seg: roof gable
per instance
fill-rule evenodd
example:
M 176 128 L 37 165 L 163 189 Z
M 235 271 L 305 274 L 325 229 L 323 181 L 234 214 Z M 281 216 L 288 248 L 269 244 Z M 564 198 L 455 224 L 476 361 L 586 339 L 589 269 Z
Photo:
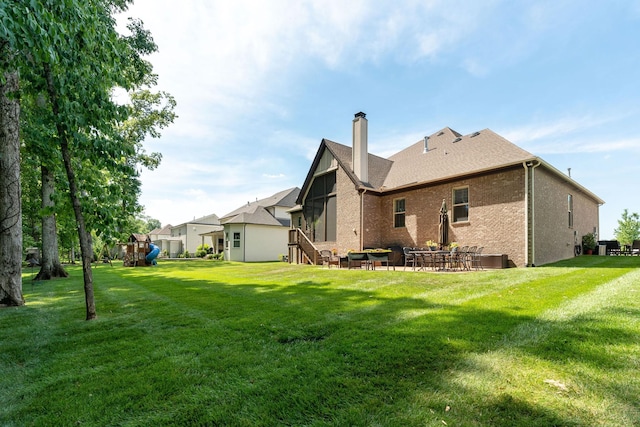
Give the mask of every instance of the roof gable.
M 281 226 L 283 224 L 266 210 L 266 208 L 258 205 L 253 205 L 247 210 L 234 216 L 223 222 L 225 224 L 246 224 L 269 225 Z
M 221 218 L 221 222 L 225 224 L 230 223 L 257 223 L 275 225 L 282 225 L 277 219 L 267 211 L 267 208 L 278 207 L 290 208 L 294 206 L 300 190 L 297 186 L 289 189 L 281 191 L 269 197 L 249 203 L 225 215 Z M 264 215 L 268 215 L 273 221 L 268 220 Z
M 281 191 L 269 197 L 251 202 L 250 202 L 231 212 L 223 216 L 221 219 L 227 223 L 229 218 L 245 212 L 254 212 L 256 206 L 266 207 L 265 208 L 278 206 L 285 207 L 293 207 L 300 191 L 299 187 L 295 187 Z
M 392 165 L 392 161 L 369 153 L 368 155 L 369 169 L 369 182 L 364 182 L 359 180 L 353 171 L 352 166 L 352 147 L 347 146 L 327 139 L 323 139 L 318 149 L 296 202 L 296 203 L 301 204 L 311 184 L 326 150 L 328 150 L 336 160 L 338 165 L 349 177 L 356 187 L 373 189 L 381 187 Z

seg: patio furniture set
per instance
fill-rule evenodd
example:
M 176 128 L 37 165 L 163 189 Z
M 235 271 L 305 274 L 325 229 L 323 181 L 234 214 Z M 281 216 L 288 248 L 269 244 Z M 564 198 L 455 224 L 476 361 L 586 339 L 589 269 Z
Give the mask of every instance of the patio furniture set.
M 407 247 L 403 248 L 405 260 L 404 267 L 405 271 L 408 265 L 414 270 L 426 270 L 428 267 L 434 271 L 467 271 L 484 269 L 482 262 L 482 255 L 483 247 L 473 246 L 456 247 L 446 250 L 440 250 L 428 248 L 411 248 Z
M 449 250 L 440 250 L 428 248 L 418 248 L 406 247 L 402 248 L 405 272 L 408 266 L 417 271 L 429 269 L 433 271 L 460 271 L 483 270 L 482 255 L 483 247 L 471 246 L 454 247 Z M 329 250 L 321 250 L 322 264 L 329 268 L 333 266 L 340 267 L 345 266 L 349 269 L 356 268 L 364 268 L 368 270 L 374 270 L 378 267 L 386 266 L 388 271 L 390 265 L 395 270 L 396 263 L 391 260 L 392 250 L 378 250 L 352 251 L 348 252 L 346 257 L 342 257 Z
M 339 268 L 346 260 L 346 265 L 348 269 L 355 268 L 364 268 L 368 270 L 375 270 L 376 266 L 381 266 L 385 265 L 388 271 L 390 264 L 395 271 L 395 264 L 390 262 L 389 258 L 392 253 L 392 250 L 380 249 L 375 250 L 355 251 L 348 252 L 346 257 L 341 257 L 328 250 L 321 250 L 320 253 L 322 258 L 323 264 L 330 268 L 333 264 Z

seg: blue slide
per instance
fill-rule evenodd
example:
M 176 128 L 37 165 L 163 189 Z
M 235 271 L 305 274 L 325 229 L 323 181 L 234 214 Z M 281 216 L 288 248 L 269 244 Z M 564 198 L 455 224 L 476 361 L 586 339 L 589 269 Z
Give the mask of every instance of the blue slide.
M 160 248 L 152 243 L 150 243 L 150 252 L 146 255 L 145 259 L 148 264 L 157 265 L 157 261 L 155 260 L 159 254 L 160 252 Z

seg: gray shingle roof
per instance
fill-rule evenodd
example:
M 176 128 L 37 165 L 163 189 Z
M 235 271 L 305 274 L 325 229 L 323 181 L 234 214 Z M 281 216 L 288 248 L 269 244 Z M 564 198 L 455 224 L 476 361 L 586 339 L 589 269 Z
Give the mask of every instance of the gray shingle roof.
M 245 211 L 244 211 L 224 222 L 226 224 L 248 224 L 271 225 L 281 226 L 283 224 L 266 210 L 265 207 L 255 204 Z
M 420 141 L 395 154 L 388 159 L 394 163 L 383 184 L 388 190 L 412 183 L 419 183 L 440 180 L 505 167 L 535 159 L 534 155 L 524 150 L 488 129 L 464 136 L 448 128 L 446 128 L 428 137 L 428 151 L 424 152 L 424 140 Z
M 357 185 L 378 190 L 388 190 L 413 184 L 427 183 L 514 165 L 537 158 L 533 155 L 488 129 L 465 136 L 447 127 L 428 137 L 428 151 L 424 152 L 424 139 L 417 142 L 386 159 L 369 154 L 369 183 L 359 182 L 352 170 L 352 148 L 326 139 L 322 141 Z
M 289 189 L 281 191 L 269 197 L 248 203 L 233 211 L 221 217 L 221 222 L 228 222 L 229 218 L 245 212 L 255 212 L 255 206 L 266 207 L 273 207 L 277 206 L 282 207 L 294 207 L 300 190 L 297 186 Z
M 537 161 L 557 176 L 589 195 L 599 203 L 605 203 L 600 198 L 541 159 L 521 148 L 492 131 L 487 129 L 464 136 L 447 126 L 428 137 L 428 151 L 424 151 L 424 140 L 420 140 L 386 159 L 370 154 L 368 155 L 369 167 L 369 183 L 364 183 L 357 178 L 352 169 L 352 148 L 323 138 L 297 201 L 300 205 L 305 192 L 312 181 L 314 172 L 323 154 L 324 149 L 328 149 L 357 187 L 384 192 L 400 188 L 443 181 L 523 164 L 529 161 Z

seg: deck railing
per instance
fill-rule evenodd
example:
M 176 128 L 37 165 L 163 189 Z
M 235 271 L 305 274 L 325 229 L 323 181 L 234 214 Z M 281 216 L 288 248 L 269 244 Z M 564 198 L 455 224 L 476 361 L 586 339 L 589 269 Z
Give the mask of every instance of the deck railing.
M 298 263 L 305 263 L 319 265 L 322 261 L 321 255 L 315 246 L 300 228 L 289 229 L 289 261 L 292 262 L 294 261 Z

